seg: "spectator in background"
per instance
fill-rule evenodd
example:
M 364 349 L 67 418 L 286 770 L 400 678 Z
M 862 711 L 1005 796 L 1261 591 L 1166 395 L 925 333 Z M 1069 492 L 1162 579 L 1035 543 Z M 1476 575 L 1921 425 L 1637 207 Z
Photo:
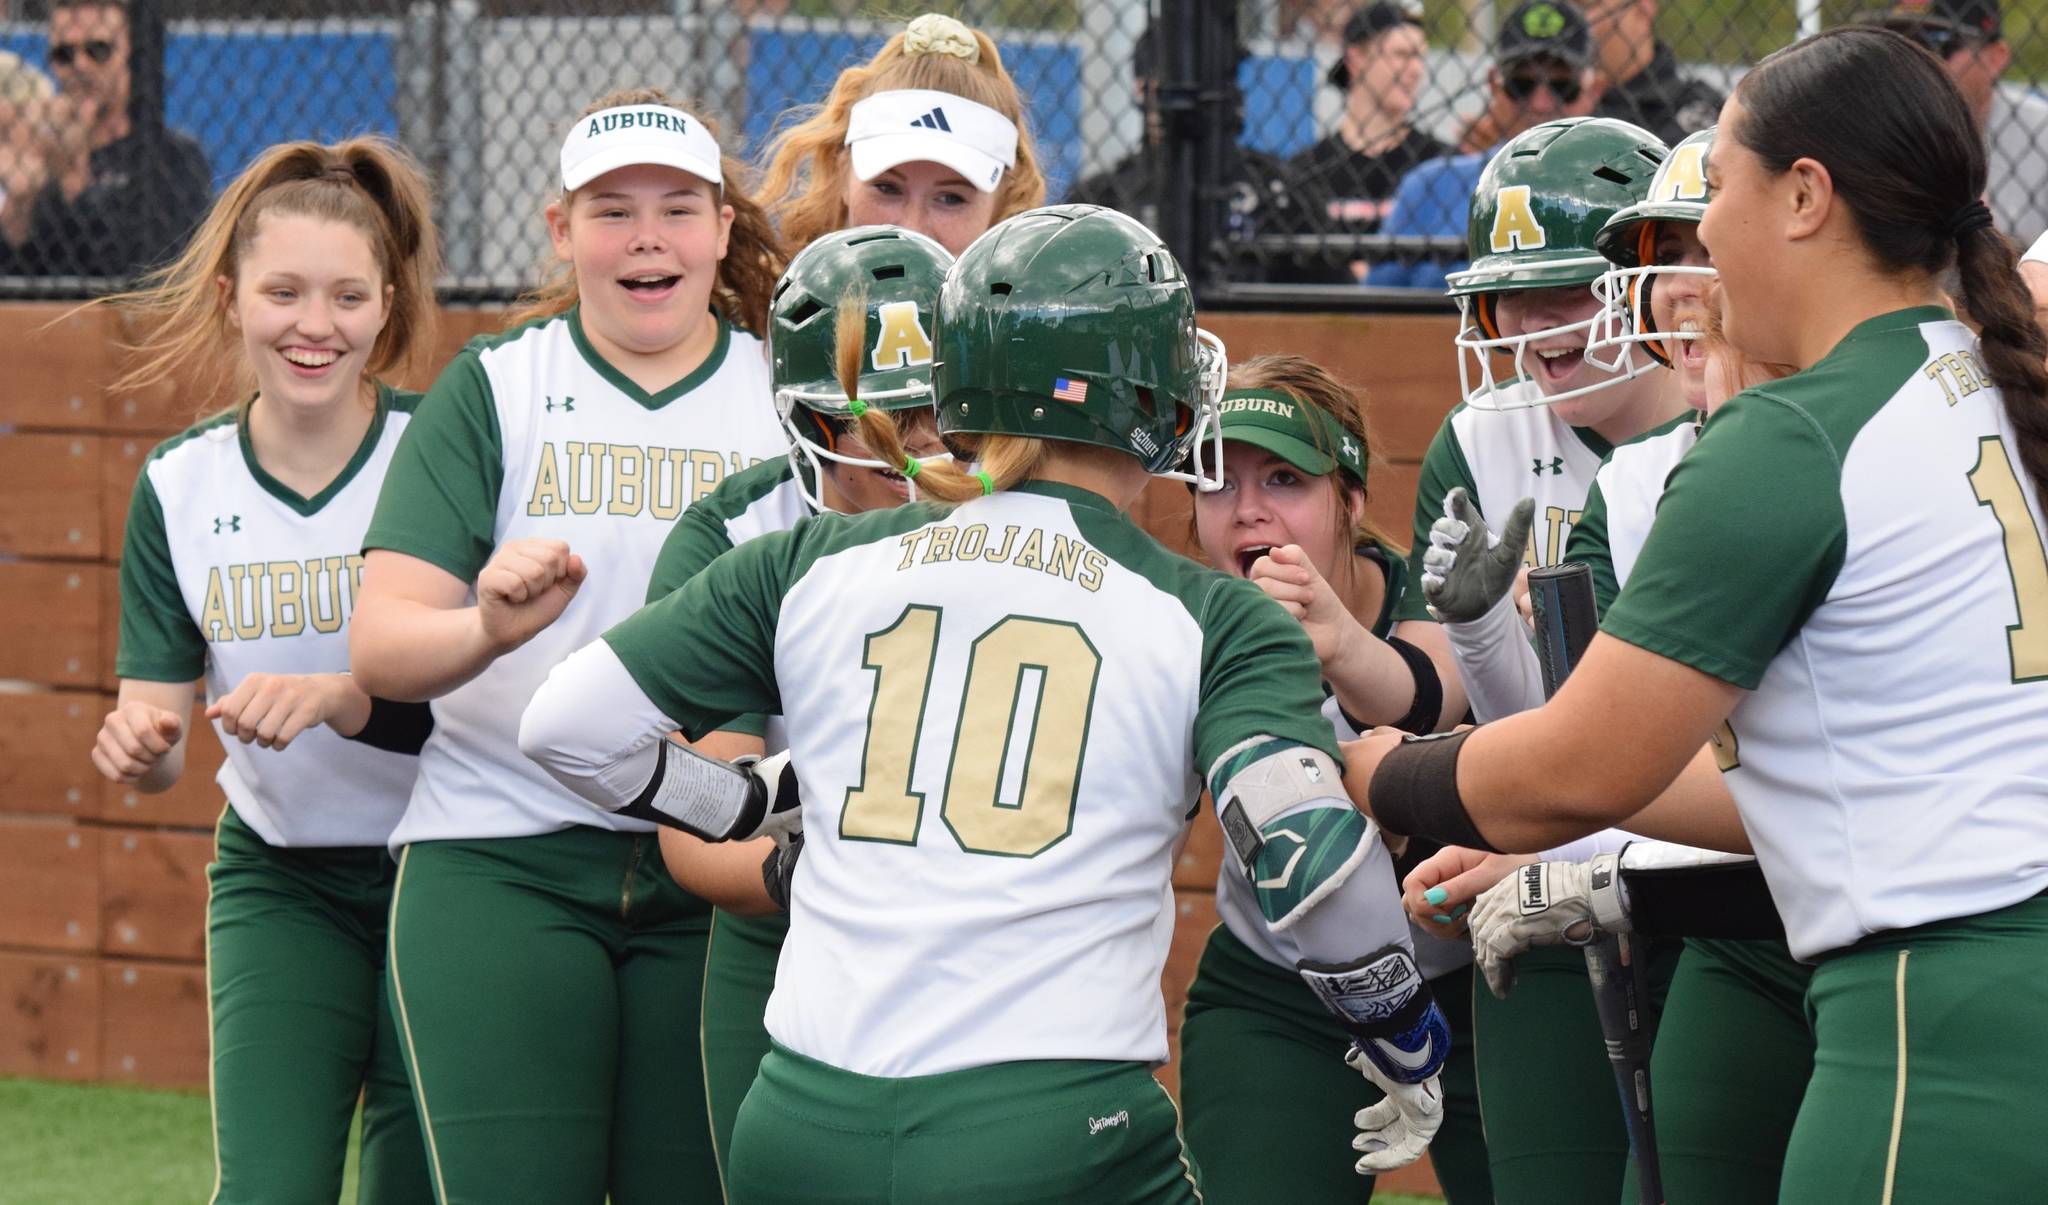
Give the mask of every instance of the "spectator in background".
M 56 96 L 24 106 L 0 148 L 0 275 L 127 277 L 164 259 L 182 244 L 209 202 L 211 191 L 210 169 L 203 151 L 189 136 L 164 128 L 159 115 L 131 113 L 130 21 L 126 0 L 56 0 L 50 15 L 48 62 L 60 88 Z
M 1597 71 L 1604 86 L 1592 114 L 1627 121 L 1654 133 L 1670 145 L 1716 123 L 1724 97 L 1715 88 L 1680 73 L 1674 52 L 1657 38 L 1655 26 L 1659 11 L 1657 0 L 1592 0 L 1585 11 L 1596 50 Z
M 2048 138 L 2048 100 L 1997 86 L 2013 55 L 2003 36 L 2000 0 L 1903 0 L 1886 10 L 1860 16 L 1857 21 L 1895 30 L 1921 44 L 1941 60 L 1967 102 L 1985 137 L 1990 178 L 1985 200 L 1993 211 L 1999 230 L 2024 246 L 2048 233 L 2048 155 L 2040 147 Z
M 1163 69 L 1155 26 L 1148 25 L 1134 46 L 1132 60 L 1135 94 L 1143 115 L 1142 145 L 1104 170 L 1086 176 L 1069 190 L 1066 202 L 1099 205 L 1125 212 L 1156 232 L 1161 229 L 1159 202 L 1166 185 L 1159 149 L 1164 137 L 1164 124 L 1158 101 L 1159 80 Z M 1242 238 L 1263 229 L 1282 228 L 1280 215 L 1291 207 L 1286 197 L 1284 163 L 1277 157 L 1233 143 L 1237 156 L 1225 175 L 1230 194 L 1230 234 Z M 1241 65 L 1248 53 L 1240 43 L 1237 58 Z
M 1462 244 L 1474 189 L 1494 146 L 1546 120 L 1590 114 L 1594 103 L 1591 36 L 1585 16 L 1567 0 L 1537 0 L 1519 5 L 1504 20 L 1495 41 L 1495 61 L 1488 75 L 1489 105 L 1472 127 L 1495 135 L 1492 142 L 1419 165 L 1402 180 L 1380 232 L 1387 235 L 1444 237 L 1460 240 L 1461 249 L 1455 262 L 1416 261 L 1413 257 L 1390 257 L 1374 264 L 1366 281 L 1373 286 L 1443 289 L 1446 274 L 1463 266 Z
M 1344 52 L 1328 72 L 1327 81 L 1345 95 L 1344 112 L 1334 132 L 1287 162 L 1288 184 L 1306 233 L 1369 234 L 1379 230 L 1399 181 L 1417 164 L 1447 154 L 1451 148 L 1410 124 L 1423 77 L 1427 47 L 1420 9 L 1382 0 L 1355 11 L 1344 28 Z M 1345 283 L 1363 280 L 1368 266 L 1362 258 L 1340 268 L 1332 280 Z

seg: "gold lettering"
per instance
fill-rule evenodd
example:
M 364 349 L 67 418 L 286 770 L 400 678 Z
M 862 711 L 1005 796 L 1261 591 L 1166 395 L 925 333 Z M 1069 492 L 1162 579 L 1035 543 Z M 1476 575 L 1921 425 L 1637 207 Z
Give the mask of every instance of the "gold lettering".
M 309 559 L 305 564 L 308 581 L 307 597 L 309 618 L 316 633 L 331 634 L 340 630 L 346 615 L 343 600 L 344 561 L 341 556 Z M 324 592 L 318 579 L 322 574 L 326 579 Z M 324 593 L 325 605 L 321 605 Z
M 602 504 L 603 449 L 605 445 L 587 445 L 579 441 L 568 441 L 565 446 L 567 465 L 567 498 L 569 510 L 578 515 L 596 514 Z M 587 456 L 590 462 L 587 471 L 583 462 Z
M 931 534 L 932 528 L 923 528 L 906 534 L 900 538 L 899 543 L 904 549 L 904 556 L 898 567 L 899 571 L 909 569 L 915 560 L 919 543 Z
M 228 592 L 232 612 L 231 621 L 236 637 L 242 640 L 258 639 L 263 633 L 262 597 L 265 568 L 261 563 L 229 565 L 228 570 L 229 581 Z
M 1097 550 L 1089 549 L 1084 555 L 1078 584 L 1092 593 L 1100 590 L 1106 570 L 1107 558 Z
M 270 633 L 276 637 L 290 637 L 300 635 L 305 629 L 304 576 L 298 562 L 272 561 L 267 567 L 271 583 L 271 600 Z
M 661 449 L 664 464 L 658 469 L 650 463 L 649 508 L 655 518 L 667 521 L 676 519 L 688 504 L 685 484 L 689 459 L 687 449 Z M 650 449 L 650 461 L 654 458 Z
M 1547 239 L 1543 228 L 1534 215 L 1531 199 L 1531 185 L 1513 185 L 1499 189 L 1496 198 L 1496 211 L 1490 237 L 1491 250 L 1495 253 L 1539 249 L 1545 247 Z
M 527 504 L 526 513 L 531 516 L 560 515 L 565 513 L 560 487 L 554 445 L 550 442 L 545 442 L 541 445 L 538 468 L 533 491 Z
M 1926 364 L 1923 370 L 1923 375 L 1940 386 L 1946 398 L 1947 404 L 1952 408 L 1960 399 L 1948 383 L 1942 370 L 1942 365 L 1939 358 Z
M 877 318 L 880 328 L 871 358 L 872 366 L 877 372 L 932 363 L 933 347 L 919 323 L 918 305 L 914 300 L 884 303 L 877 310 Z
M 1044 534 L 1042 530 L 1033 528 L 1013 558 L 1012 563 L 1021 568 L 1043 569 L 1042 544 Z
M 991 562 L 1000 563 L 1008 560 L 1015 540 L 1020 530 L 1019 525 L 1006 525 L 1000 547 L 990 549 L 983 553 L 983 559 Z
M 959 533 L 958 529 L 948 526 L 931 528 L 931 539 L 922 563 L 932 563 L 953 560 L 953 544 Z
M 608 446 L 612 469 L 611 498 L 606 512 L 611 515 L 632 517 L 639 514 L 646 505 L 643 474 L 646 456 L 640 448 L 613 444 Z
M 205 638 L 211 642 L 226 642 L 234 639 L 226 603 L 220 568 L 216 566 L 209 570 L 207 590 L 200 625 Z
M 691 449 L 688 454 L 695 469 L 692 487 L 692 502 L 702 498 L 713 490 L 723 478 L 725 469 L 724 461 L 718 453 Z
M 955 554 L 959 560 L 972 560 L 980 555 L 984 547 L 988 533 L 987 525 L 980 524 L 972 524 L 960 530 Z
M 1079 566 L 1081 554 L 1085 545 L 1077 540 L 1070 540 L 1062 534 L 1054 533 L 1052 551 L 1046 569 L 1048 573 L 1065 578 L 1070 581 L 1074 579 Z

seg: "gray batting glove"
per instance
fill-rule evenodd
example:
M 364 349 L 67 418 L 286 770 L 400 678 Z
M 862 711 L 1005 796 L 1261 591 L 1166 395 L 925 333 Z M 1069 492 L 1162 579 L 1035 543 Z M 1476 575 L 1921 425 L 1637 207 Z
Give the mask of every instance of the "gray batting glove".
M 1444 514 L 1431 525 L 1430 545 L 1424 552 L 1421 585 L 1429 611 L 1441 622 L 1472 622 L 1487 614 L 1511 589 L 1522 564 L 1533 519 L 1534 499 L 1524 498 L 1511 510 L 1498 541 L 1493 540 L 1488 526 L 1462 486 L 1445 495 Z

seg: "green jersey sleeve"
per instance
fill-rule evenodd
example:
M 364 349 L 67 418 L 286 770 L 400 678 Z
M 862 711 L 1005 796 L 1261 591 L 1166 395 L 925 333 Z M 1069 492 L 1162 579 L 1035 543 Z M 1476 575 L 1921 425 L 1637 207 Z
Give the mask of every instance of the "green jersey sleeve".
M 1591 569 L 1597 612 L 1604 615 L 1612 605 L 1618 593 L 1617 580 L 1612 556 L 1603 491 L 1596 479 L 1589 491 L 1579 519 L 1572 528 L 1565 547 L 1564 562 L 1584 562 Z
M 648 604 L 657 602 L 684 586 L 721 555 L 734 547 L 724 524 L 701 500 L 685 511 L 672 527 L 658 555 L 650 581 L 647 597 Z M 766 733 L 766 715 L 751 712 L 719 726 L 719 730 L 759 737 Z
M 502 443 L 491 386 L 477 354 L 465 350 L 448 365 L 419 404 L 394 453 L 364 543 L 365 550 L 385 549 L 410 555 L 440 567 L 464 582 L 473 582 L 495 547 L 496 512 L 504 474 Z
M 1730 400 L 1707 423 L 1697 444 L 1672 472 L 1640 558 L 1601 626 L 1614 636 L 1748 690 L 1756 688 L 1769 664 L 1825 598 L 1843 564 L 1848 529 L 1840 495 L 1840 461 L 1826 432 L 1808 411 L 1757 389 Z
M 1464 487 L 1477 509 L 1478 488 L 1452 424 L 1452 419 L 1459 411 L 1455 409 L 1446 418 L 1433 438 L 1421 465 L 1414 511 L 1413 538 L 1409 554 L 1408 581 L 1419 583 L 1423 572 L 1423 557 L 1429 547 L 1430 529 L 1437 518 L 1441 517 L 1444 496 L 1453 488 Z M 1395 615 L 1397 621 L 1414 620 L 1435 621 L 1428 613 L 1424 596 L 1420 588 L 1404 592 Z
M 715 560 L 683 585 L 607 631 L 603 636 L 645 694 L 693 741 L 731 724 L 738 716 L 781 713 L 781 701 L 774 675 L 774 652 L 777 618 L 798 555 L 797 532 L 779 532 L 754 539 Z
M 1202 610 L 1203 643 L 1199 700 L 1193 741 L 1198 770 L 1207 776 L 1226 752 L 1254 737 L 1265 736 L 1320 750 L 1341 760 L 1330 723 L 1320 714 L 1324 696 L 1319 665 L 1311 644 L 1298 623 L 1247 579 L 1222 579 L 1211 588 Z
M 135 486 L 127 518 L 119 580 L 121 596 L 119 647 L 116 662 L 117 677 L 149 681 L 190 682 L 204 674 L 208 644 L 187 610 L 170 553 L 161 505 L 146 467 Z

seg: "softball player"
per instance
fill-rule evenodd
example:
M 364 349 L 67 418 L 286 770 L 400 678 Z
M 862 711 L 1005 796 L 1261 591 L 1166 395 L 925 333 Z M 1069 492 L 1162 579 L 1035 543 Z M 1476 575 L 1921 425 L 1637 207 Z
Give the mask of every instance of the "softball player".
M 789 441 L 789 453 L 730 478 L 683 514 L 661 549 L 647 593 L 650 604 L 681 587 L 721 554 L 756 536 L 787 529 L 821 511 L 852 513 L 902 504 L 911 493 L 904 463 L 885 464 L 859 439 L 858 414 L 871 407 L 892 412 L 914 456 L 941 455 L 932 410 L 932 317 L 950 255 L 929 238 L 892 227 L 863 227 L 823 236 L 793 258 L 774 296 L 769 339 L 776 406 Z M 787 927 L 786 900 L 772 900 L 764 888 L 764 865 L 773 843 L 707 843 L 674 828 L 659 834 L 665 858 L 678 883 L 715 904 L 703 988 L 702 1039 L 707 1103 L 721 1169 L 729 1151 L 733 1121 L 771 1043 L 762 1021 Z M 696 747 L 727 759 L 786 749 L 780 716 L 756 715 L 726 726 Z
M 432 698 L 438 726 L 422 753 L 419 780 L 391 842 L 400 855 L 390 937 L 393 994 L 439 1193 L 445 1202 L 710 1200 L 718 1197 L 694 1026 L 677 1018 L 696 1016 L 709 910 L 664 873 L 651 824 L 596 814 L 517 754 L 517 712 L 554 663 L 640 604 L 660 543 L 685 507 L 749 465 L 782 452 L 760 340 L 779 253 L 771 229 L 705 125 L 654 90 L 610 95 L 574 122 L 561 150 L 561 197 L 546 214 L 565 273 L 506 334 L 476 340 L 442 373 L 399 449 L 366 538 L 365 597 L 351 641 L 357 679 L 402 698 Z
M 1391 1096 L 1361 1116 L 1365 1171 L 1417 1158 L 1439 1119 L 1444 1026 L 1408 951 L 1404 925 L 1382 905 L 1393 876 L 1383 846 L 1326 787 L 1336 772 L 1311 648 L 1299 629 L 1251 587 L 1169 554 L 1124 517 L 1152 472 L 1174 466 L 1215 415 L 1221 348 L 1201 354 L 1188 283 L 1156 236 L 1113 210 L 1063 206 L 1019 215 L 976 242 L 949 273 L 940 297 L 936 354 L 940 428 L 978 458 L 978 473 L 944 461 L 920 469 L 920 489 L 957 507 L 918 504 L 857 516 L 822 515 L 745 544 L 557 668 L 527 709 L 520 746 L 600 808 L 659 814 L 711 838 L 747 837 L 800 816 L 808 836 L 767 1025 L 776 1041 L 737 1120 L 730 1173 L 735 1197 L 750 1200 L 1196 1200 L 1172 1106 L 1148 1071 L 1167 1054 L 1158 979 L 1172 925 L 1168 889 L 1173 846 L 1206 776 L 1236 849 L 1260 882 L 1261 913 L 1302 947 L 1301 971 L 1360 1044 L 1353 1060 Z M 770 809 L 756 790 L 701 790 L 711 764 L 660 738 L 673 728 L 696 735 L 750 711 L 781 711 L 803 784 L 799 809 L 784 772 Z M 712 632 L 679 658 L 676 631 Z M 861 420 L 870 437 L 888 420 L 871 410 Z
M 1672 373 L 1629 343 L 1592 347 L 1592 337 L 1609 328 L 1604 299 L 1594 288 L 1607 265 L 1594 240 L 1610 216 L 1645 199 L 1667 149 L 1654 136 L 1622 121 L 1581 118 L 1544 123 L 1508 142 L 1487 166 L 1474 193 L 1468 233 L 1472 266 L 1449 280 L 1465 321 L 1457 343 L 1465 401 L 1448 415 L 1425 456 L 1417 501 L 1410 579 L 1423 576 L 1434 523 L 1442 516 L 1476 525 L 1487 515 L 1501 520 L 1506 547 L 1522 550 L 1525 567 L 1558 562 L 1597 468 L 1614 446 L 1678 419 L 1685 407 Z M 1502 1201 L 1578 1203 L 1619 1198 L 1629 1148 L 1581 956 L 1575 951 L 1539 951 L 1520 961 L 1522 984 L 1506 1003 L 1476 992 L 1473 1004 L 1477 1071 L 1493 1186 Z M 1525 638 L 1511 601 L 1470 612 L 1441 612 L 1447 621 L 1437 628 L 1419 590 L 1406 593 L 1396 613 L 1452 650 L 1464 701 L 1481 720 L 1517 711 L 1541 690 L 1524 658 L 1503 653 Z M 1530 1110 L 1524 1103 L 1537 1084 L 1559 1107 Z M 1509 355 L 1515 378 L 1496 380 L 1491 357 Z M 1523 499 L 1533 499 L 1533 516 L 1514 513 Z
M 1767 59 L 1737 86 L 1707 160 L 1713 193 L 1699 232 L 1719 271 L 1729 340 L 1748 357 L 1802 370 L 1739 395 L 1717 411 L 1668 481 L 1646 544 L 1586 657 L 1551 705 L 1424 748 L 1381 736 L 1355 746 L 1357 779 L 1388 826 L 1483 848 L 1535 848 L 1620 820 L 1644 805 L 1704 822 L 1731 791 L 1799 959 L 1816 963 L 1805 1001 L 1816 1039 L 1814 1071 L 1792 1133 L 1779 1195 L 1782 1201 L 2017 1199 L 2048 1173 L 2048 1156 L 2017 1119 L 2048 1061 L 2033 970 L 2048 920 L 2048 826 L 2037 807 L 2048 758 L 2035 734 L 2048 722 L 2048 662 L 2034 631 L 2048 593 L 2040 494 L 2048 472 L 2048 349 L 2006 244 L 1980 200 L 1987 169 L 1967 107 L 1938 64 L 1897 34 L 1855 27 L 1819 34 Z M 1940 276 L 1956 265 L 1980 336 L 1945 308 Z M 1719 771 L 1700 749 L 1725 719 L 1739 739 L 1734 765 Z M 1835 104 L 1883 87 L 1899 104 Z
M 376 381 L 429 345 L 439 258 L 425 180 L 404 153 L 375 138 L 331 146 L 301 141 L 268 149 L 224 192 L 188 248 L 143 291 L 113 299 L 143 317 L 142 366 L 119 384 L 127 389 L 203 375 L 224 364 L 253 395 L 156 447 L 134 487 L 121 566 L 120 694 L 91 755 L 102 774 L 147 792 L 168 789 L 181 774 L 195 679 L 204 676 L 208 710 L 229 754 L 217 778 L 226 796 L 209 877 L 207 940 L 216 1203 L 333 1201 L 339 1195 L 350 1124 L 362 1099 L 361 1201 L 431 1202 L 420 1132 L 384 995 L 384 935 L 394 867 L 384 848 L 413 780 L 425 709 L 374 701 L 349 679 L 344 634 L 359 586 L 359 546 L 382 478 L 418 399 Z
M 955 256 L 992 224 L 1044 203 L 1046 186 L 1025 121 L 1023 101 L 992 40 L 949 16 L 927 13 L 914 19 L 867 63 L 842 70 L 818 111 L 780 133 L 769 146 L 762 194 L 789 245 L 800 248 L 824 234 L 857 225 L 892 224 L 929 234 Z
M 1286 606 L 1309 634 L 1326 682 L 1345 676 L 1365 645 L 1386 641 L 1406 580 L 1406 560 L 1364 519 L 1370 451 L 1361 398 L 1318 366 L 1295 356 L 1262 356 L 1233 366 L 1221 407 L 1222 489 L 1194 496 L 1196 535 L 1209 562 L 1233 577 L 1249 577 Z M 1328 1056 L 1345 1041 L 1344 1031 L 1299 977 L 1293 943 L 1264 924 L 1251 883 L 1228 866 L 1219 873 L 1216 900 L 1222 923 L 1212 931 L 1189 993 L 1181 1036 L 1181 1095 L 1189 1147 L 1204 1170 L 1205 1191 L 1214 1200 L 1356 1201 L 1361 1187 L 1342 1143 L 1347 1115 L 1375 1099 L 1371 1088 Z M 1420 967 L 1445 1014 L 1454 1046 L 1443 1070 L 1445 1120 L 1430 1148 L 1439 1179 L 1454 1203 L 1491 1200 L 1470 1058 L 1470 949 L 1437 940 L 1415 944 Z M 1364 726 L 1346 718 L 1334 693 L 1322 705 L 1339 737 L 1350 738 Z

